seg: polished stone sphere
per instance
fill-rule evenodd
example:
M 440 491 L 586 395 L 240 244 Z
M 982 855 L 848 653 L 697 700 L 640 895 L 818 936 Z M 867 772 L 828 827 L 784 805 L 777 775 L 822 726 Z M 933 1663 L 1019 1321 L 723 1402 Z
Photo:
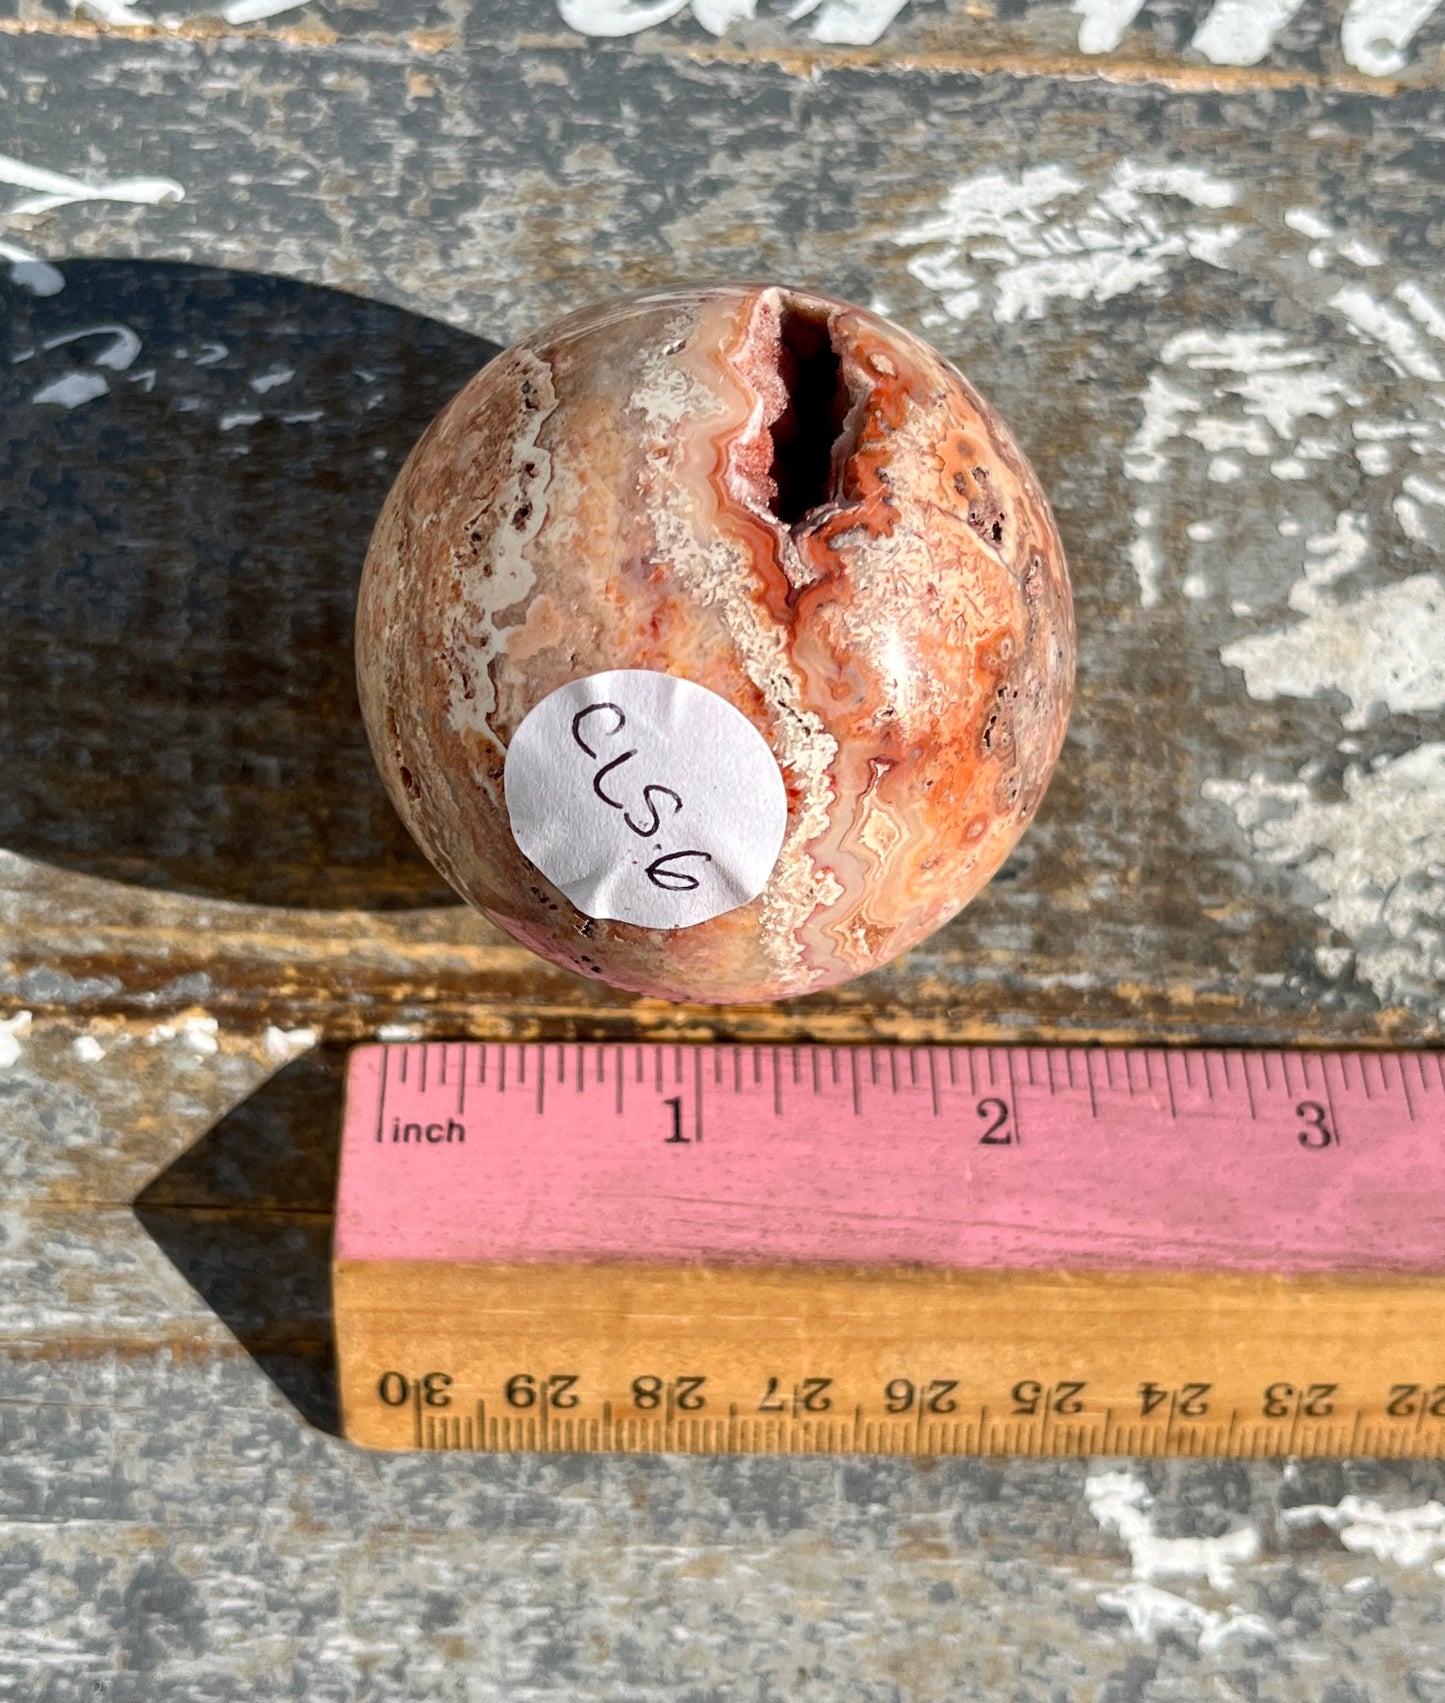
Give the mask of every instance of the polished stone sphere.
M 374 531 L 361 589 L 356 640 L 361 701 L 375 756 L 395 805 L 423 850 L 457 891 L 514 937 L 558 964 L 635 992 L 679 1000 L 750 1001 L 802 995 L 869 971 L 923 940 L 985 886 L 1036 812 L 1063 741 L 1075 674 L 1072 604 L 1062 548 L 1039 481 L 997 415 L 950 364 L 923 342 L 869 311 L 800 289 L 744 285 L 661 290 L 601 303 L 515 345 L 477 374 L 431 425 L 399 475 Z

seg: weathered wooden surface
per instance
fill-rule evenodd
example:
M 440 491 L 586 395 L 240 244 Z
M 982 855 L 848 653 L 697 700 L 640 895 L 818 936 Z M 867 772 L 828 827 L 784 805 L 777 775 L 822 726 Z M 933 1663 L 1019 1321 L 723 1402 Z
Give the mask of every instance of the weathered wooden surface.
M 408 0 L 381 8 L 362 0 L 228 0 L 214 7 L 188 0 L 163 8 L 121 0 L 2 0 L 0 28 L 15 33 L 127 36 L 131 39 L 267 39 L 311 50 L 355 44 L 440 56 L 464 48 L 582 48 L 594 41 L 625 40 L 640 52 L 700 64 L 772 62 L 806 73 L 818 65 L 896 65 L 954 71 L 1027 71 L 1051 76 L 1099 74 L 1115 81 L 1152 81 L 1180 87 L 1276 87 L 1324 83 L 1382 93 L 1440 81 L 1445 22 L 1438 0 L 1156 0 L 814 0 L 810 6 L 764 0 Z
M 714 269 L 802 275 L 883 305 L 935 336 L 1008 411 L 1055 499 L 1078 586 L 1081 687 L 1066 756 L 1040 818 L 1003 880 L 946 932 L 863 996 L 933 1025 L 977 1018 L 1105 1031 L 1422 1038 L 1438 1033 L 1441 648 L 1438 582 L 1444 358 L 1431 258 L 1441 94 L 1374 98 L 1299 90 L 1224 98 L 1131 87 L 850 69 L 811 83 L 766 64 L 687 70 L 627 53 L 537 50 L 517 56 L 431 56 L 427 96 L 409 95 L 406 53 L 333 78 L 326 53 L 248 43 L 127 43 L 126 77 L 110 77 L 111 44 L 22 35 L 9 75 L 57 76 L 77 95 L 98 78 L 120 131 L 145 142 L 107 170 L 193 177 L 191 88 L 206 84 L 206 123 L 227 136 L 224 182 L 141 214 L 88 205 L 53 216 L 81 240 L 316 275 L 461 319 L 499 339 L 603 289 Z M 373 395 L 391 442 L 356 436 L 363 464 L 391 465 L 410 436 L 400 319 L 369 340 L 378 309 L 355 308 L 374 382 L 328 362 L 326 337 L 345 340 L 345 309 L 319 296 L 316 366 L 269 390 L 286 337 L 258 328 L 255 285 L 219 286 L 208 306 L 173 268 L 164 289 L 115 280 L 142 346 L 69 336 L 97 325 L 87 267 L 74 305 L 63 289 L 12 315 L 7 386 L 26 431 L 10 521 L 19 632 L 47 632 L 46 660 L 18 667 L 5 698 L 20 762 L 17 850 L 257 899 L 392 900 L 436 887 L 394 835 L 360 745 L 337 652 L 374 473 L 337 482 L 338 434 Z M 92 925 L 109 905 L 31 888 L 12 966 L 110 982 L 115 1005 L 157 993 L 154 957 L 139 941 L 109 955 Z M 405 946 L 385 972 L 337 964 L 324 997 L 382 1021 L 408 1003 L 457 1024 L 467 995 L 410 977 Z M 227 912 L 212 933 L 166 943 L 170 980 L 210 971 L 217 934 L 265 921 Z M 427 402 L 471 351 L 435 331 L 422 340 Z M 49 105 L 13 103 L 15 148 L 38 154 Z M 586 1023 L 594 996 L 571 986 L 532 1006 Z M 89 402 L 32 404 L 68 378 L 109 387 Z M 598 141 L 596 114 L 620 97 L 636 113 Z M 804 1024 L 857 1005 L 857 990 L 812 1002 Z M 253 1007 L 301 1002 L 261 973 Z M 275 139 L 301 127 L 307 156 L 282 166 Z M 278 585 L 296 587 L 296 612 L 281 616 Z M 80 777 L 51 778 L 63 750 Z M 485 947 L 461 982 L 491 967 Z
M 0 6 L 1 339 L 0 714 L 0 1163 L 3 1167 L 1 1697 L 1225 1698 L 1341 1703 L 1445 1696 L 1438 1568 L 1445 1563 L 1445 1475 L 1426 1466 L 1215 1466 L 370 1460 L 315 1427 L 328 1422 L 326 1252 L 335 1052 L 250 1090 L 310 1044 L 376 1034 L 1070 1036 L 1438 1043 L 1445 845 L 1445 288 L 1441 280 L 1445 9 L 1350 5 L 911 4 L 894 17 L 828 0 L 807 18 L 702 5 L 615 40 L 570 29 L 551 3 L 291 7 L 267 20 L 27 0 Z M 943 346 L 1008 415 L 1054 497 L 1079 596 L 1080 697 L 1057 781 L 1006 877 L 910 961 L 826 998 L 712 1015 L 614 996 L 546 969 L 453 906 L 394 829 L 357 737 L 345 656 L 350 590 L 372 509 L 419 422 L 495 343 L 614 287 L 718 275 L 780 275 L 875 303 Z

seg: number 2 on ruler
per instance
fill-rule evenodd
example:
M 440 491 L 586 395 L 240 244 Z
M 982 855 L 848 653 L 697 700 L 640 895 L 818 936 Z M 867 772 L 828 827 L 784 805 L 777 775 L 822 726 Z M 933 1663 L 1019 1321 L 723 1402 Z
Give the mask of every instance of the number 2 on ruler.
M 978 1118 L 987 1121 L 987 1126 L 979 1138 L 980 1145 L 1013 1145 L 1016 1139 L 1009 1105 L 1002 1098 L 990 1097 L 979 1101 L 976 1110 Z

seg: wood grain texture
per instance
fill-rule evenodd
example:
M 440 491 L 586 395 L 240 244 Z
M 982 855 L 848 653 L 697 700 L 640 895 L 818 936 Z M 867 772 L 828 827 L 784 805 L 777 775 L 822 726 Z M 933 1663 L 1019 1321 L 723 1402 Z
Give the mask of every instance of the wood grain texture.
M 378 1449 L 784 1454 L 1326 1456 L 1405 1454 L 1445 1458 L 1445 1387 L 1404 1377 L 1445 1321 L 1445 1294 L 1437 1277 L 907 1270 L 860 1267 L 510 1264 L 340 1258 L 333 1267 L 340 1410 L 347 1439 Z
M 909 1038 L 1056 1034 L 1329 1042 L 1438 1041 L 1441 692 L 1431 610 L 1440 561 L 1440 87 L 1439 12 L 1421 25 L 1400 72 L 1372 79 L 1343 57 L 1344 8 L 1305 4 L 1254 67 L 1221 66 L 1190 46 L 1209 7 L 1152 3 L 1107 53 L 1083 54 L 1069 6 L 909 7 L 874 45 L 825 44 L 771 12 L 716 37 L 687 15 L 611 44 L 559 28 L 552 6 L 297 9 L 253 25 L 116 26 L 23 0 L 0 34 L 0 154 L 79 179 L 99 198 L 3 216 L 8 311 L 4 403 L 6 801 L 0 903 L 7 1022 L 0 1073 L 0 1170 L 6 1178 L 0 1695 L 8 1699 L 332 1698 L 1043 1699 L 1374 1703 L 1438 1693 L 1439 1466 L 1359 1460 L 1342 1465 L 414 1460 L 363 1455 L 302 1422 L 278 1384 L 324 1423 L 328 1396 L 315 1263 L 328 1176 L 326 1082 L 285 1079 L 176 1170 L 181 1153 L 317 1033 L 705 1035 L 700 1012 L 611 998 L 543 970 L 436 894 L 367 791 L 328 647 L 346 625 L 346 555 L 373 480 L 348 444 L 391 456 L 476 338 L 502 342 L 611 289 L 688 277 L 779 276 L 879 305 L 944 348 L 1007 413 L 1056 504 L 1078 592 L 1082 667 L 1073 731 L 1043 817 L 1003 875 L 949 933 L 851 995 L 731 1014 L 728 1035 Z M 257 274 L 283 277 L 297 333 L 266 324 Z M 75 598 L 129 669 L 110 685 Z M 126 180 L 162 177 L 185 193 L 116 200 Z M 187 263 L 221 271 L 216 294 L 197 308 Z M 138 282 L 137 257 L 170 269 L 160 295 Z M 296 362 L 312 326 L 323 371 Z
M 29 1242 L 5 1274 L 16 1303 L 0 1358 L 6 1635 L 0 1685 L 11 1696 L 154 1698 L 328 1696 L 510 1699 L 523 1686 L 546 1698 L 769 1696 L 788 1684 L 802 1698 L 909 1698 L 1101 1696 L 1254 1684 L 1262 1696 L 1319 1703 L 1321 1671 L 1368 1699 L 1429 1685 L 1437 1608 L 1426 1535 L 1423 1562 L 1407 1559 L 1400 1535 L 1440 1494 L 1440 1467 L 1419 1461 L 1251 1463 L 579 1459 L 372 1455 L 310 1429 L 168 1266 L 116 1212 L 86 1223 L 83 1209 L 27 1213 Z M 267 1068 L 265 1046 L 164 1023 L 72 1025 L 34 1024 L 4 1079 L 8 1162 L 40 1171 L 67 1152 L 93 1167 L 82 1200 L 113 1192 L 97 1168 L 163 1164 Z M 312 1199 L 304 1091 L 291 1087 L 286 1112 L 197 1150 L 189 1182 L 171 1172 L 171 1200 L 257 1200 L 263 1176 L 282 1177 L 298 1205 Z M 137 1272 L 131 1299 L 106 1319 L 122 1268 Z M 144 1091 L 128 1096 L 121 1061 L 145 1060 Z M 70 1291 L 69 1329 L 45 1310 L 60 1286 Z M 1334 1532 L 1381 1545 L 1374 1555 L 1343 1547 Z M 212 1218 L 213 1279 L 228 1283 Z M 89 1038 L 107 1057 L 83 1058 L 74 1043 Z
M 308 52 L 397 49 L 442 60 L 464 51 L 557 48 L 577 52 L 623 38 L 643 53 L 698 63 L 780 64 L 802 75 L 825 66 L 905 65 L 922 69 L 1105 77 L 1112 81 L 1152 81 L 1176 87 L 1237 89 L 1326 85 L 1379 93 L 1441 82 L 1445 21 L 1431 5 L 1370 7 L 1369 0 L 1318 0 L 1246 9 L 1226 0 L 1003 0 L 877 0 L 872 4 L 816 4 L 805 11 L 768 0 L 738 6 L 606 4 L 583 0 L 450 1 L 414 0 L 380 9 L 359 0 L 294 0 L 262 18 L 244 19 L 231 4 L 209 9 L 202 0 L 184 0 L 162 11 L 102 4 L 70 8 L 61 0 L 2 0 L 0 30 L 88 39 L 238 41 L 267 39 Z
M 1430 338 L 1391 292 L 1427 292 L 1433 229 L 1423 211 L 1437 96 L 1261 95 L 1240 107 L 1148 90 L 1049 85 L 850 71 L 805 85 L 777 71 L 720 67 L 696 77 L 621 51 L 589 60 L 538 51 L 532 89 L 482 55 L 436 85 L 437 118 L 413 115 L 402 63 L 384 59 L 357 85 L 319 95 L 312 138 L 321 156 L 357 155 L 358 187 L 405 138 L 411 208 L 392 190 L 370 198 L 364 259 L 343 265 L 350 203 L 319 196 L 313 165 L 277 171 L 262 131 L 233 142 L 235 237 L 208 236 L 214 189 L 135 219 L 134 242 L 266 268 L 282 262 L 470 321 L 498 339 L 599 289 L 712 269 L 814 275 L 922 326 L 1009 410 L 1055 504 L 1076 571 L 1081 680 L 1070 740 L 1040 821 L 1000 882 L 950 930 L 873 984 L 869 1003 L 914 1014 L 936 1032 L 951 1009 L 1009 1024 L 1227 1035 L 1436 1036 L 1429 774 L 1415 772 L 1440 743 L 1434 678 L 1382 718 L 1367 648 L 1332 673 L 1226 664 L 1236 646 L 1332 643 L 1349 616 L 1317 614 L 1310 630 L 1290 601 L 1332 538 L 1368 540 L 1356 577 L 1383 619 L 1412 602 L 1436 549 L 1431 508 L 1404 490 L 1405 479 L 1439 480 Z M 146 168 L 187 173 L 187 86 L 215 74 L 214 111 L 234 100 L 235 52 L 180 41 L 146 46 L 162 98 L 145 110 Z M 1038 272 L 1017 231 L 985 240 L 948 196 L 981 180 L 1060 246 L 1102 240 L 1113 274 Z M 231 840 L 194 811 L 178 835 L 192 868 L 221 880 L 257 809 L 242 783 L 210 793 Z M 282 430 L 282 415 L 338 407 L 325 386 L 316 393 L 253 392 L 264 419 L 221 432 L 222 400 L 202 394 L 193 426 L 219 454 Z M 419 969 L 369 989 L 362 956 L 347 1014 L 470 1003 Z M 1157 160 L 1186 156 L 1205 201 L 1129 188 L 1134 135 L 1148 133 Z M 1296 207 L 1389 253 L 1378 269 L 1309 261 L 1321 244 L 1285 222 Z M 245 45 L 260 87 L 277 77 L 274 114 L 284 130 L 301 110 L 306 72 L 278 47 Z M 340 801 L 322 789 L 289 794 L 323 860 L 309 880 L 353 890 L 321 823 Z M 1263 346 L 1308 388 L 1271 402 L 1224 393 Z M 616 87 L 667 131 L 641 120 L 595 152 L 584 115 Z M 233 731 L 196 700 L 175 760 L 182 777 Z M 85 346 L 66 344 L 9 370 L 13 385 L 86 368 Z M 22 39 L 16 58 L 57 54 L 80 86 L 103 45 Z M 49 965 L 81 980 L 127 981 L 124 964 L 49 945 Z M 481 102 L 497 119 L 484 153 L 437 121 Z M 121 238 L 105 207 L 56 215 L 97 247 Z M 62 413 L 77 436 L 103 433 L 109 396 Z M 1374 819 L 1398 818 L 1396 851 L 1381 859 L 1362 844 Z M 40 302 L 50 338 L 78 329 L 61 292 Z M 713 150 L 723 129 L 749 183 L 739 200 Z M 1056 206 L 1028 170 L 1063 159 L 1069 175 Z M 1361 289 L 1387 313 L 1386 345 L 1361 333 Z M 1357 162 L 1339 182 L 1314 139 L 1328 134 Z M 1387 344 L 1397 320 L 1419 344 L 1404 368 Z M 23 936 L 8 955 L 16 979 L 38 966 Z M 119 89 L 108 98 L 138 126 L 144 98 Z M 1170 423 L 1157 416 L 1159 388 L 1186 397 Z M 144 794 L 113 819 L 145 819 L 159 800 Z M 1380 450 L 1392 471 L 1368 474 L 1355 450 Z M 267 1009 L 300 1005 L 283 975 Z M 1225 355 L 1177 344 L 1196 336 L 1224 339 Z M 943 276 L 971 264 L 976 284 L 955 291 Z M 286 459 L 304 478 L 311 465 L 301 438 Z M 242 677 L 249 651 L 215 639 Z M 315 721 L 301 747 L 326 769 Z M 416 218 L 434 251 L 415 269 Z M 1014 258 L 966 260 L 991 241 Z M 156 992 L 137 948 L 137 993 Z M 665 202 L 696 209 L 658 221 Z M 237 388 L 269 369 L 237 369 Z

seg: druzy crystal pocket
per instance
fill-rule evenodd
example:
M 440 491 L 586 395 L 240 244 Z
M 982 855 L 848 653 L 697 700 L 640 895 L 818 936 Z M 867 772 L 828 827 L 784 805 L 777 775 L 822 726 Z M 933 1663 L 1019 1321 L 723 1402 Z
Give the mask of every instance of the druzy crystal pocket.
M 876 315 L 831 298 L 771 286 L 731 286 L 651 292 L 588 309 L 497 356 L 441 413 L 408 460 L 381 513 L 363 575 L 357 636 L 360 695 L 373 747 L 392 799 L 425 852 L 460 893 L 518 939 L 559 964 L 641 993 L 715 1002 L 805 994 L 874 968 L 928 936 L 986 884 L 1035 813 L 1061 746 L 1072 693 L 1075 638 L 1067 574 L 1052 516 L 1032 471 L 995 413 L 937 352 Z M 567 712 L 541 714 L 521 741 L 531 775 L 523 809 L 511 747 L 530 716 L 557 693 Z M 589 681 L 632 677 L 637 709 Z

